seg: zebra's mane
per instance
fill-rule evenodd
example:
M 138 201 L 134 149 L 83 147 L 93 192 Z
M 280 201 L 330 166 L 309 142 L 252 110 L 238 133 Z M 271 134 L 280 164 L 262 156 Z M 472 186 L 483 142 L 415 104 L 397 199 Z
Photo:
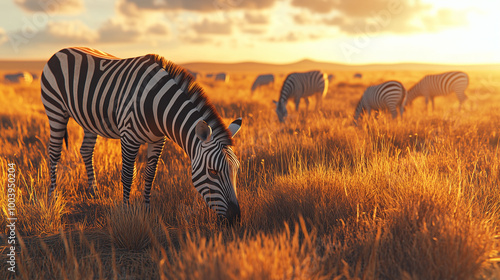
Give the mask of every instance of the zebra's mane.
M 149 54 L 150 58 L 157 63 L 168 73 L 173 77 L 176 82 L 184 91 L 200 113 L 200 114 L 212 129 L 212 139 L 213 139 L 224 145 L 233 145 L 233 140 L 230 132 L 227 128 L 222 119 L 211 102 L 209 101 L 208 97 L 202 87 L 194 81 L 194 77 L 187 71 L 183 68 L 159 55 L 155 54 Z

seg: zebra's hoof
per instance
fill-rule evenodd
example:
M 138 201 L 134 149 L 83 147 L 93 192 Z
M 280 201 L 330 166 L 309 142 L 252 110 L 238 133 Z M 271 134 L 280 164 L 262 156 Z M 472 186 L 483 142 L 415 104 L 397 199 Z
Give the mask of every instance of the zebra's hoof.
M 52 193 L 48 194 L 48 198 L 47 200 L 48 204 L 52 204 L 53 203 L 57 200 L 59 195 L 58 192 L 54 190 Z
M 90 187 L 86 189 L 86 193 L 87 197 L 92 198 L 92 199 L 97 198 L 98 192 L 97 194 L 97 189 L 94 185 L 93 187 Z

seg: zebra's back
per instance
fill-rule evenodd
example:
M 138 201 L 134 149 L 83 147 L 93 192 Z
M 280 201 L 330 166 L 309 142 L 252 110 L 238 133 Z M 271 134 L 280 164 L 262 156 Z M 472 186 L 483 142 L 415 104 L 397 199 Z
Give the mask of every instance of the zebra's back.
M 107 138 L 120 138 L 121 133 L 125 129 L 136 132 L 136 139 L 140 133 L 142 142 L 151 142 L 162 137 L 157 129 L 150 128 L 147 122 L 148 116 L 152 111 L 145 112 L 145 100 L 153 98 L 149 93 L 159 91 L 164 84 L 158 83 L 161 79 L 167 79 L 167 73 L 160 70 L 160 66 L 152 60 L 152 55 L 123 59 L 118 58 L 96 50 L 85 48 L 68 48 L 58 52 L 51 57 L 45 66 L 41 77 L 42 93 L 42 99 L 48 115 L 51 119 L 51 107 L 58 107 L 59 111 L 75 119 L 78 124 L 88 131 Z
M 381 84 L 368 87 L 363 94 L 356 108 L 355 113 L 355 118 L 356 120 L 363 111 L 367 111 L 369 113 L 373 110 L 389 110 L 392 114 L 394 119 L 397 115 L 397 109 L 399 108 L 401 116 L 403 112 L 406 96 L 406 91 L 403 85 L 398 81 L 388 81 Z
M 319 71 L 309 71 L 311 72 L 299 73 L 292 73 L 287 76 L 283 84 L 280 94 L 280 101 L 285 101 L 292 97 L 297 98 L 302 98 L 311 96 L 315 94 L 320 94 L 324 97 L 326 95 L 328 84 L 327 74 Z
M 251 90 L 252 92 L 255 91 L 258 87 L 274 83 L 274 75 L 272 74 L 267 74 L 265 75 L 259 75 L 256 79 L 252 85 Z
M 410 104 L 416 97 L 422 96 L 426 98 L 426 105 L 429 99 L 433 102 L 433 98 L 437 96 L 447 95 L 455 92 L 461 105 L 467 98 L 465 91 L 469 83 L 469 78 L 466 73 L 459 71 L 454 71 L 452 72 L 447 72 L 439 74 L 427 75 L 423 78 L 408 91 L 408 100 Z
M 440 74 L 432 75 L 428 75 L 423 78 L 421 82 L 431 95 L 435 96 L 442 95 L 446 95 L 458 91 L 464 91 L 468 87 L 469 79 L 468 75 L 463 72 L 456 71 L 454 72 L 448 72 Z

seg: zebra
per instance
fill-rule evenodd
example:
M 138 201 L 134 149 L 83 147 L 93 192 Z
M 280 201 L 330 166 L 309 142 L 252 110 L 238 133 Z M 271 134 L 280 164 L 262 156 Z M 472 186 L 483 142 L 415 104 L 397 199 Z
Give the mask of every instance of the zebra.
M 253 94 L 255 90 L 259 87 L 267 85 L 273 85 L 275 81 L 274 75 L 272 74 L 263 74 L 265 75 L 260 75 L 257 77 L 252 85 L 251 89 L 251 93 Z
M 236 177 L 239 167 L 239 162 L 233 150 L 233 137 L 241 127 L 241 118 L 234 121 L 226 128 L 223 122 L 203 90 L 186 70 L 158 55 L 152 54 L 131 58 L 121 59 L 106 53 L 90 48 L 77 47 L 63 49 L 54 54 L 48 61 L 44 68 L 41 79 L 41 98 L 49 120 L 50 130 L 49 155 L 51 184 L 48 193 L 49 199 L 56 188 L 56 172 L 61 153 L 63 139 L 67 139 L 67 121 L 71 116 L 84 130 L 84 138 L 80 151 L 85 164 L 88 177 L 88 192 L 93 195 L 96 185 L 93 164 L 93 153 L 97 136 L 120 139 L 122 154 L 122 164 L 121 179 L 123 187 L 123 202 L 128 203 L 131 184 L 135 176 L 135 161 L 141 144 L 148 143 L 147 154 L 147 166 L 145 172 L 144 201 L 149 206 L 151 188 L 156 174 L 157 164 L 167 138 L 179 145 L 191 159 L 192 184 L 202 196 L 209 207 L 217 213 L 220 218 L 226 218 L 231 224 L 241 217 L 236 188 Z
M 286 105 L 289 98 L 294 98 L 296 111 L 298 111 L 301 98 L 304 98 L 306 103 L 306 112 L 309 104 L 308 96 L 316 95 L 316 109 L 319 109 L 322 99 L 327 94 L 328 84 L 327 74 L 319 71 L 309 71 L 311 72 L 299 73 L 292 73 L 287 76 L 280 91 L 279 101 L 273 101 L 276 105 L 276 112 L 280 122 L 284 122 L 284 119 L 288 116 Z
M 428 101 L 430 100 L 432 104 L 432 110 L 434 110 L 434 97 L 442 95 L 447 95 L 453 92 L 455 92 L 460 104 L 458 109 L 461 109 L 463 103 L 467 98 L 465 91 L 469 83 L 469 78 L 466 73 L 458 71 L 449 72 L 433 75 L 427 75 L 411 88 L 408 91 L 407 103 L 411 104 L 414 99 L 420 96 L 424 96 L 426 107 L 428 106 Z
M 215 76 L 215 81 L 221 81 L 225 83 L 228 83 L 229 81 L 229 74 L 222 72 L 221 73 L 217 73 Z
M 397 108 L 399 108 L 401 117 L 403 116 L 405 100 L 407 95 L 405 88 L 399 81 L 388 81 L 381 84 L 368 87 L 358 103 L 355 110 L 354 121 L 356 122 L 361 114 L 366 111 L 370 115 L 372 110 L 388 109 L 391 112 L 393 119 L 397 117 Z

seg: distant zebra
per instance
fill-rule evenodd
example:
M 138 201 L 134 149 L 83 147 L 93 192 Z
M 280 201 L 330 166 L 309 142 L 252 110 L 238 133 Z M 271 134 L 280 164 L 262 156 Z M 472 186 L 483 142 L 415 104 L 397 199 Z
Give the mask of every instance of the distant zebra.
M 469 82 L 469 78 L 467 74 L 463 72 L 456 71 L 454 72 L 449 72 L 433 75 L 428 75 L 423 78 L 408 91 L 407 103 L 411 104 L 414 99 L 420 96 L 424 96 L 426 106 L 427 108 L 429 98 L 432 104 L 432 108 L 434 111 L 434 97 L 444 95 L 448 95 L 454 91 L 460 103 L 459 108 L 461 108 L 463 103 L 467 98 L 464 91 L 467 89 Z
M 30 85 L 33 81 L 34 80 L 34 76 L 31 73 L 23 71 L 15 74 L 6 74 L 4 77 L 5 81 L 9 82 L 10 83 L 17 83 L 26 85 Z
M 262 86 L 275 84 L 273 83 L 275 82 L 274 75 L 272 74 L 267 74 L 263 75 L 259 75 L 256 79 L 252 85 L 251 90 L 252 95 L 256 89 Z
M 88 48 L 68 48 L 61 50 L 52 56 L 45 66 L 41 78 L 41 96 L 49 120 L 50 130 L 50 139 L 49 146 L 51 183 L 48 193 L 50 198 L 56 187 L 56 172 L 61 153 L 63 139 L 67 139 L 67 122 L 71 116 L 84 130 L 84 139 L 80 151 L 86 167 L 89 185 L 88 190 L 92 195 L 96 185 L 93 166 L 93 153 L 97 135 L 108 138 L 120 139 L 122 152 L 122 169 L 123 201 L 128 203 L 131 184 L 135 176 L 135 161 L 141 144 L 148 143 L 147 155 L 148 161 L 145 173 L 144 197 L 146 205 L 149 205 L 151 188 L 156 174 L 158 160 L 167 138 L 175 142 L 186 152 L 190 159 L 193 185 L 202 196 L 210 208 L 220 216 L 227 218 L 231 223 L 240 217 L 240 208 L 237 200 L 236 183 L 239 162 L 231 147 L 233 143 L 232 137 L 236 134 L 241 125 L 241 119 L 235 120 L 227 129 L 202 89 L 184 69 L 158 55 L 151 54 L 133 58 L 121 59 L 100 51 Z
M 287 110 L 286 108 L 287 102 L 290 98 L 294 98 L 296 111 L 298 111 L 301 98 L 304 98 L 306 103 L 306 111 L 308 108 L 309 102 L 308 97 L 316 94 L 316 109 L 319 109 L 322 99 L 326 95 L 328 88 L 328 83 L 327 74 L 319 71 L 309 71 L 311 72 L 299 73 L 291 73 L 286 78 L 281 89 L 280 96 L 278 101 L 272 101 L 277 105 L 276 112 L 280 122 L 284 122 L 284 120 L 287 116 Z
M 356 121 L 362 113 L 366 111 L 370 116 L 372 110 L 387 110 L 391 112 L 393 118 L 397 118 L 397 108 L 399 108 L 401 118 L 403 114 L 406 95 L 406 91 L 403 85 L 397 81 L 389 81 L 378 85 L 367 87 L 355 110 L 354 120 Z
M 215 76 L 215 81 L 222 81 L 226 83 L 230 82 L 229 81 L 229 75 L 225 73 L 221 72 L 222 73 L 217 73 Z
M 362 78 L 362 74 L 360 73 L 356 73 L 352 76 L 355 78 L 360 79 Z

